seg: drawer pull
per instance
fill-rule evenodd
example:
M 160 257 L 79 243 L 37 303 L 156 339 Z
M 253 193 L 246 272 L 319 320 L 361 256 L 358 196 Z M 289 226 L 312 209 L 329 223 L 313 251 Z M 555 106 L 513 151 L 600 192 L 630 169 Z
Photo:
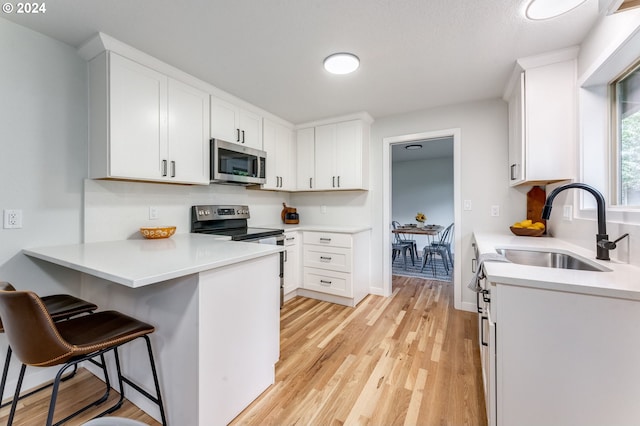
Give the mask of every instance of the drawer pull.
M 327 243 L 331 241 L 331 238 L 321 237 L 319 239 L 320 242 L 327 242 Z
M 321 285 L 330 286 L 332 282 L 331 281 L 321 280 L 320 279 L 320 283 Z
M 323 261 L 329 262 L 333 259 L 330 257 L 324 256 L 320 256 L 320 260 Z

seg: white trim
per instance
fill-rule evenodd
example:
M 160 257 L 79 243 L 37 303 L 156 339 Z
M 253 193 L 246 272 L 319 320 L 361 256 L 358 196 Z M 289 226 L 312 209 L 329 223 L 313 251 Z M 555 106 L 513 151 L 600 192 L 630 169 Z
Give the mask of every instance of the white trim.
M 454 243 L 455 247 L 461 247 L 461 222 L 462 218 L 460 204 L 461 165 L 461 132 L 460 128 L 452 128 L 383 138 L 383 161 L 382 167 L 383 173 L 383 218 L 381 227 L 383 240 L 383 296 L 390 296 L 392 292 L 391 265 L 389 261 L 391 257 L 391 242 L 390 238 L 391 232 L 391 145 L 420 140 L 421 141 L 452 136 L 454 152 L 453 160 L 454 178 Z M 461 278 L 462 274 L 461 259 L 457 259 L 454 263 L 454 308 L 459 309 L 470 310 L 462 301 L 462 287 Z

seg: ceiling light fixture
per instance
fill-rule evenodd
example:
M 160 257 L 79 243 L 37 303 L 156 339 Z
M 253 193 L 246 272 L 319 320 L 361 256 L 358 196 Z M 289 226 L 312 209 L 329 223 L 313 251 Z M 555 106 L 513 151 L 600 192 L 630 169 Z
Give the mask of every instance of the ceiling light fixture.
M 574 9 L 587 1 L 585 0 L 531 0 L 526 9 L 525 14 L 526 17 L 531 20 L 543 20 L 553 18 L 561 15 Z
M 325 58 L 324 63 L 324 68 L 329 72 L 335 74 L 348 74 L 355 71 L 359 66 L 359 59 L 356 55 L 349 53 L 336 53 Z
M 420 144 L 413 144 L 405 146 L 405 149 L 410 150 L 417 150 L 422 148 L 422 145 Z

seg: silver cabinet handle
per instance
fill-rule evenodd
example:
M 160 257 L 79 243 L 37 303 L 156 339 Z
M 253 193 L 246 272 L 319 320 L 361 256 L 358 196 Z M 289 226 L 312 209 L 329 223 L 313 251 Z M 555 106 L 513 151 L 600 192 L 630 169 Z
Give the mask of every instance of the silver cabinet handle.
M 171 161 L 171 177 L 174 178 L 176 177 L 176 165 L 175 161 Z
M 329 286 L 333 283 L 331 281 L 321 280 L 320 281 L 321 285 Z
M 161 172 L 163 177 L 166 177 L 167 175 L 167 160 L 162 160 L 162 168 L 161 166 L 162 171 Z
M 331 257 L 321 256 L 320 255 L 320 260 L 323 261 L 329 262 L 333 259 Z
M 512 164 L 510 167 L 510 180 L 515 180 L 517 179 L 516 172 L 517 168 L 517 164 Z
M 477 259 L 473 258 L 471 261 L 471 272 L 474 273 L 476 272 L 477 264 Z
M 312 179 L 310 176 L 309 181 L 309 188 L 312 189 Z
M 335 176 L 333 176 L 332 179 L 332 187 L 336 188 L 335 187 Z
M 339 189 L 340 185 L 340 176 L 338 176 L 337 179 L 337 186 Z
M 321 237 L 319 239 L 320 242 L 324 242 L 329 243 L 331 240 L 331 238 Z

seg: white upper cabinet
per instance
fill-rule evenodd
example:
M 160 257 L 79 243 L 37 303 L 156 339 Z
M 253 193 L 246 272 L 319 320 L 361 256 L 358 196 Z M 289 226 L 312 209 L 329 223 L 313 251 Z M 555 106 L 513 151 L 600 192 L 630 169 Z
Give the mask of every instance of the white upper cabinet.
M 180 82 L 112 52 L 105 51 L 90 61 L 90 140 L 89 149 L 91 178 L 102 178 L 142 180 L 178 183 L 209 184 L 208 130 L 209 124 L 209 94 Z
M 509 104 L 509 179 L 512 186 L 524 184 L 539 185 L 571 179 L 575 177 L 576 165 L 577 125 L 576 104 L 576 49 L 572 48 L 544 55 L 518 60 L 511 82 L 505 93 L 505 99 Z
M 295 165 L 296 153 L 294 135 L 293 129 L 265 118 L 263 124 L 263 148 L 267 153 L 266 178 L 266 182 L 263 186 L 264 189 L 282 190 L 291 191 L 296 189 L 296 182 Z
M 319 125 L 312 128 L 306 128 L 298 130 L 298 161 L 298 190 L 339 190 L 368 189 L 368 174 L 369 122 L 359 119 Z
M 180 181 L 202 183 L 207 184 L 210 180 L 208 123 L 209 125 L 209 97 L 207 93 L 175 80 L 169 78 L 168 103 L 168 157 L 170 161 L 170 167 L 171 177 Z
M 296 179 L 297 189 L 301 191 L 310 190 L 314 189 L 315 169 L 315 127 L 310 127 L 297 130 L 296 151 Z
M 262 117 L 256 113 L 242 108 L 228 101 L 212 96 L 211 97 L 211 130 L 210 134 L 211 138 L 221 139 L 228 142 L 242 144 L 253 148 L 262 150 L 263 146 Z

